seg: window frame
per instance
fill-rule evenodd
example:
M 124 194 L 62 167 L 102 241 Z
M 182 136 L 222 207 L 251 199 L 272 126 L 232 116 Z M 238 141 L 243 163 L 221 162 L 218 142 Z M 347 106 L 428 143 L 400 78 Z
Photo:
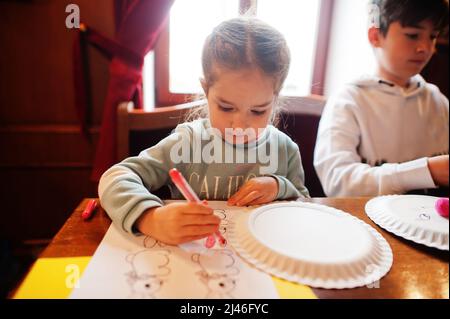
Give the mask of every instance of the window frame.
M 155 47 L 155 64 L 154 68 L 155 76 L 155 103 L 156 107 L 180 104 L 190 101 L 195 94 L 172 93 L 169 89 L 169 78 L 170 74 L 169 67 L 169 58 L 170 54 L 169 37 L 170 15 L 166 20 Z M 326 71 L 326 65 L 328 57 L 328 46 L 330 38 L 334 0 L 320 0 L 316 42 L 315 47 L 314 64 L 312 74 L 312 84 L 310 90 L 310 95 L 323 95 Z M 240 0 L 239 9 L 240 13 L 246 12 L 258 0 Z M 294 99 L 297 97 L 289 97 Z

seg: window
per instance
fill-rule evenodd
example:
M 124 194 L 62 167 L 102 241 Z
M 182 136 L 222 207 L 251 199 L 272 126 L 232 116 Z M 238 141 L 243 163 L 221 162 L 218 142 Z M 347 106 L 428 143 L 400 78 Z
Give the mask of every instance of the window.
M 329 96 L 335 93 L 342 85 L 363 74 L 373 73 L 376 65 L 373 53 L 367 38 L 368 19 L 367 21 L 368 1 L 364 0 L 175 0 L 170 15 L 170 26 L 165 29 L 160 38 L 154 59 L 146 59 L 152 64 L 146 63 L 144 70 L 144 83 L 147 79 L 154 79 L 154 72 L 158 77 L 155 82 L 156 92 L 148 92 L 153 86 L 144 84 L 144 97 L 156 95 L 157 105 L 166 105 L 185 102 L 193 93 L 200 92 L 199 78 L 201 74 L 200 54 L 204 39 L 211 29 L 221 21 L 238 15 L 252 5 L 255 10 L 254 14 L 280 30 L 286 37 L 292 55 L 290 72 L 284 86 L 283 95 L 296 96 L 315 94 Z M 448 47 L 448 38 L 445 42 Z
M 283 33 L 290 49 L 291 55 L 291 63 L 289 73 L 284 85 L 284 89 L 280 94 L 291 96 L 302 96 L 311 94 L 311 86 L 314 62 L 317 33 L 318 18 L 320 1 L 316 0 L 301 1 L 283 0 L 258 0 L 257 16 L 270 24 Z
M 284 34 L 291 51 L 291 66 L 282 94 L 292 96 L 302 96 L 311 94 L 311 89 L 315 81 L 316 50 L 320 30 L 319 19 L 321 12 L 321 2 L 332 3 L 333 0 L 310 0 L 306 1 L 274 0 L 176 0 L 173 5 L 170 14 L 168 26 L 159 39 L 155 54 L 155 72 L 158 78 L 155 82 L 158 105 L 166 105 L 183 102 L 193 94 L 202 92 L 199 80 L 201 76 L 201 52 L 204 40 L 214 27 L 222 21 L 234 17 L 247 10 L 250 5 L 255 9 L 253 13 L 259 18 L 267 22 Z M 145 67 L 143 73 L 150 72 L 151 68 Z
M 195 0 L 185 1 L 181 0 L 174 3 L 170 12 L 169 43 L 169 91 L 173 93 L 201 93 L 201 87 L 198 79 L 202 75 L 201 68 L 201 53 L 204 40 L 214 27 L 222 21 L 235 17 L 239 11 L 239 0 Z
M 343 85 L 363 74 L 370 74 L 374 72 L 375 68 L 375 59 L 367 37 L 368 23 L 368 1 L 354 0 L 340 0 L 335 2 L 333 10 L 333 19 L 331 28 L 327 67 L 324 86 L 324 95 L 330 96 L 334 93 Z M 352 12 L 351 16 L 347 12 Z

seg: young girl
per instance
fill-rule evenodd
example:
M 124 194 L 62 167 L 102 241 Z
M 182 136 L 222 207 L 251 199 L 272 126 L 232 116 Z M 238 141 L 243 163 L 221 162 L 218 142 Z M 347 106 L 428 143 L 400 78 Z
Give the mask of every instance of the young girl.
M 254 18 L 236 18 L 222 23 L 208 36 L 203 48 L 202 61 L 204 77 L 200 80 L 208 102 L 205 118 L 199 119 L 179 125 L 171 135 L 161 141 L 155 146 L 141 152 L 139 156 L 129 158 L 115 165 L 103 174 L 99 184 L 99 196 L 102 205 L 114 222 L 125 231 L 138 235 L 144 233 L 166 244 L 178 244 L 203 238 L 218 230 L 220 220 L 207 205 L 181 202 L 164 205 L 161 199 L 150 193 L 167 184 L 170 188 L 173 200 L 184 198 L 172 183 L 168 173 L 171 168 L 177 168 L 202 200 L 228 200 L 228 205 L 257 205 L 280 199 L 310 196 L 304 185 L 304 174 L 298 147 L 290 138 L 270 124 L 275 112 L 277 98 L 288 72 L 290 60 L 289 51 L 284 38 L 277 30 Z

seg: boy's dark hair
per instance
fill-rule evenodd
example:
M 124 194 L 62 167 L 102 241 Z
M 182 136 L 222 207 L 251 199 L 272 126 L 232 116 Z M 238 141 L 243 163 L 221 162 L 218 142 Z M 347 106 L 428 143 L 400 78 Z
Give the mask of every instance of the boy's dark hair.
M 391 23 L 398 21 L 403 27 L 408 26 L 414 26 L 427 19 L 431 20 L 436 30 L 443 31 L 448 25 L 448 20 L 449 0 L 370 0 L 370 6 L 377 6 L 379 17 L 379 27 L 383 35 L 386 35 L 389 27 Z

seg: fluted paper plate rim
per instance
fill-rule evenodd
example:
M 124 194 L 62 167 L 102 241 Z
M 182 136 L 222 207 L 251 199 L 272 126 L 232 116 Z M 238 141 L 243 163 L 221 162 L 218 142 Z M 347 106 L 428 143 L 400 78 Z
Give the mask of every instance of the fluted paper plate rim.
M 438 197 L 422 195 L 381 195 L 383 196 L 378 196 L 371 199 L 366 203 L 365 208 L 366 213 L 370 219 L 380 227 L 394 234 L 410 241 L 430 247 L 448 251 L 449 249 L 449 233 L 442 233 L 423 230 L 419 227 L 413 224 L 409 224 L 399 219 L 396 216 L 376 206 L 381 202 L 388 200 L 386 199 L 405 197 L 426 197 L 438 199 Z M 433 237 L 441 238 L 440 242 L 433 241 Z
M 258 208 L 249 213 L 235 215 L 231 220 L 229 230 L 229 240 L 236 251 L 242 258 L 259 269 L 278 277 L 294 282 L 317 288 L 336 289 L 342 289 L 359 287 L 372 284 L 386 275 L 392 266 L 393 260 L 393 256 L 391 248 L 386 240 L 374 228 L 363 221 L 350 214 L 335 208 L 315 203 L 303 202 L 294 201 L 296 202 L 286 202 L 266 205 Z M 273 207 L 286 205 L 316 209 L 339 215 L 348 218 L 362 226 L 373 237 L 376 247 L 374 247 L 374 254 L 368 257 L 364 261 L 365 265 L 360 264 L 356 266 L 344 265 L 345 271 L 351 272 L 352 276 L 338 279 L 322 278 L 314 273 L 316 267 L 325 267 L 321 270 L 333 270 L 333 265 L 328 263 L 307 265 L 304 261 L 293 258 L 274 251 L 267 247 L 252 235 L 248 225 L 249 220 L 253 214 L 258 214 L 262 211 Z M 367 266 L 376 266 L 376 271 L 369 273 L 367 271 Z M 341 274 L 342 270 L 335 267 L 336 273 Z M 297 270 L 306 271 L 300 275 Z

